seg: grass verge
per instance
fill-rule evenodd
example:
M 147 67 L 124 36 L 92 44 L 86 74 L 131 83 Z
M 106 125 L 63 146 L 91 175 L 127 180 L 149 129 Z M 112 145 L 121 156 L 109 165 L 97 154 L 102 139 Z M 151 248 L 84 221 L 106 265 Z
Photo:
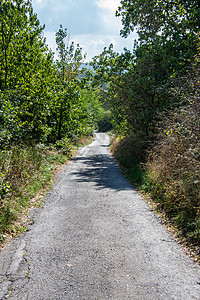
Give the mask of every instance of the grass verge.
M 120 164 L 123 172 L 126 177 L 134 186 L 146 199 L 153 209 L 159 214 L 163 221 L 167 226 L 169 230 L 179 242 L 183 245 L 185 252 L 197 262 L 200 263 L 200 228 L 199 185 L 196 184 L 199 174 L 197 171 L 199 166 L 198 162 L 191 161 L 191 158 L 185 162 L 183 153 L 177 152 L 177 148 L 171 143 L 165 154 L 163 148 L 159 149 L 162 156 L 158 154 L 158 148 L 154 148 L 151 152 L 146 152 L 146 162 L 145 159 L 145 148 L 143 143 L 132 136 L 129 137 L 113 139 L 111 143 L 111 151 Z M 184 150 L 183 143 L 181 143 L 181 148 L 184 153 L 188 148 Z M 166 150 L 166 142 L 164 147 Z M 183 160 L 180 162 L 181 156 Z
M 60 171 L 62 167 L 70 158 L 74 156 L 78 147 L 91 143 L 91 138 L 85 137 L 78 140 L 75 145 L 65 144 L 63 149 L 59 144 L 59 147 L 48 147 L 42 144 L 39 144 L 33 147 L 15 146 L 8 150 L 4 150 L 0 151 L 0 244 L 3 245 L 5 241 L 9 239 L 13 236 L 17 236 L 26 230 L 27 222 L 27 217 L 32 207 L 37 206 L 41 206 L 45 195 L 51 186 L 56 175 Z

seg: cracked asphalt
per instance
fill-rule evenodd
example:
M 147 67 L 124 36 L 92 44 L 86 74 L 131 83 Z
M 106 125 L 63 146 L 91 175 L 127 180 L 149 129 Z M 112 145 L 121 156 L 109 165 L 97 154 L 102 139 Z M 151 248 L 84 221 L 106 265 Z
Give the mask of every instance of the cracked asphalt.
M 200 299 L 200 267 L 183 254 L 181 248 L 167 232 L 159 219 L 142 198 L 127 181 L 121 173 L 117 165 L 108 152 L 109 137 L 103 133 L 97 133 L 93 143 L 80 149 L 76 158 L 64 167 L 52 189 L 46 197 L 43 209 L 33 214 L 34 224 L 30 226 L 29 230 L 9 243 L 0 256 L 0 299 L 40 300 L 71 299 L 99 300 L 110 299 L 142 299 Z

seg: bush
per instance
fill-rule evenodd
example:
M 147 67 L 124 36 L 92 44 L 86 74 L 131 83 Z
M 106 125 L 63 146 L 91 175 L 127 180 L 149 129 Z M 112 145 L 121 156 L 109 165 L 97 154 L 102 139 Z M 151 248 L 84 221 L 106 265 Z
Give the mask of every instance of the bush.
M 72 152 L 72 145 L 69 138 L 66 137 L 62 139 L 57 141 L 55 144 L 55 148 L 61 151 L 64 154 L 69 156 L 67 157 L 71 157 L 72 153 L 71 150 Z
M 50 150 L 45 144 L 39 144 L 34 147 L 29 146 L 14 146 L 8 150 L 4 150 L 0 151 L 0 242 L 3 242 L 5 233 L 13 233 L 15 229 L 14 221 L 16 220 L 23 209 L 28 206 L 31 199 L 35 196 L 37 192 L 44 188 L 51 178 L 55 166 L 65 163 L 69 156 L 67 156 L 54 150 Z M 70 144 L 66 141 L 65 141 L 65 147 Z M 58 148 L 62 149 L 60 144 Z
M 197 98 L 195 102 L 194 99 L 189 105 L 182 108 L 171 113 L 170 117 L 165 120 L 162 125 L 165 131 L 161 131 L 159 143 L 152 149 L 147 165 L 147 175 L 146 179 L 147 183 L 146 187 L 151 194 L 158 203 L 160 208 L 165 210 L 166 214 L 171 218 L 172 222 L 181 229 L 183 234 L 187 239 L 193 241 L 196 245 L 200 244 L 200 104 Z
M 131 135 L 131 136 L 122 137 L 118 137 L 112 140 L 111 143 L 111 150 L 116 159 L 117 159 L 122 167 L 125 174 L 133 185 L 137 187 L 142 184 L 145 170 L 144 171 L 143 162 L 145 161 L 146 155 L 147 146 L 147 142 L 140 139 L 141 138 L 135 135 Z
M 102 115 L 100 119 L 99 119 L 97 123 L 98 129 L 99 131 L 104 132 L 110 131 L 113 127 L 112 122 L 112 116 L 111 111 L 105 111 Z
M 17 211 L 20 211 L 23 206 L 27 204 L 25 195 L 29 192 L 25 189 L 29 185 L 36 179 L 41 167 L 43 161 L 42 154 L 35 148 L 31 147 L 13 146 L 9 151 L 3 150 L 0 153 L 0 177 L 1 181 L 0 186 L 0 232 L 6 228 L 12 221 L 16 216 Z

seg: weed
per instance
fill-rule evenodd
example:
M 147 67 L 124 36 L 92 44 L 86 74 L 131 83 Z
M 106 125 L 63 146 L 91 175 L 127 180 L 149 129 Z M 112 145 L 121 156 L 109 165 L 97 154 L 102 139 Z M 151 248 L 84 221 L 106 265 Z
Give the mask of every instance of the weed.
M 46 147 L 40 145 L 27 147 L 22 145 L 20 146 L 14 146 L 9 150 L 2 150 L 0 153 L 0 180 L 1 178 L 0 187 L 0 242 L 3 242 L 5 238 L 5 233 L 11 233 L 14 235 L 24 231 L 23 227 L 12 226 L 13 222 L 17 219 L 18 215 L 25 207 L 29 205 L 30 199 L 50 181 L 53 171 L 56 165 L 65 163 L 68 157 L 62 153 L 49 151 Z
M 200 120 L 199 116 L 200 110 L 198 99 L 189 105 L 170 113 L 170 117 L 166 118 L 162 123 L 162 128 L 156 142 L 152 148 L 144 151 L 141 141 L 135 140 L 133 136 L 122 139 L 115 140 L 112 144 L 111 148 L 115 156 L 121 164 L 126 175 L 130 181 L 136 187 L 148 194 L 156 204 L 157 209 L 164 212 L 167 218 L 179 231 L 183 238 L 197 249 L 197 253 L 200 254 L 200 183 Z
M 34 146 L 26 146 L 22 145 L 18 146 L 14 146 L 8 150 L 1 150 L 0 153 L 0 243 L 4 242 L 7 232 L 15 236 L 27 229 L 23 225 L 15 224 L 16 220 L 26 207 L 33 204 L 31 199 L 35 199 L 34 204 L 36 206 L 41 206 L 42 202 L 40 197 L 38 198 L 34 198 L 36 194 L 47 186 L 51 180 L 52 175 L 57 167 L 64 164 L 72 155 L 71 147 L 72 147 L 68 139 L 60 140 L 55 146 L 47 146 L 41 143 Z M 91 141 L 91 138 L 83 137 L 79 142 L 77 139 L 77 143 L 82 145 L 87 144 Z

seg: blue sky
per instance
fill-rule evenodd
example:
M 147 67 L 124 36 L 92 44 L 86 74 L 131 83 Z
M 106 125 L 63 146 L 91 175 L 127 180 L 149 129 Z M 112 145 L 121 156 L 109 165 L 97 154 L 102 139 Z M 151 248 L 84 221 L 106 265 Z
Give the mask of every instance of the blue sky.
M 115 52 L 122 52 L 124 47 L 132 51 L 134 39 L 136 38 L 136 34 L 133 34 L 129 37 L 125 39 L 120 36 L 120 30 L 122 27 L 120 18 L 115 17 L 115 12 L 120 4 L 120 0 L 32 0 L 34 12 L 38 15 L 41 25 L 45 24 L 45 28 L 44 33 L 47 40 L 47 43 L 51 49 L 55 52 L 56 47 L 55 42 L 55 33 L 59 28 L 60 24 L 62 24 L 64 28 L 67 28 L 70 35 L 70 40 L 80 44 L 84 53 L 87 53 L 86 61 L 90 61 L 92 57 L 99 54 L 103 51 L 104 47 L 108 47 L 113 42 Z

